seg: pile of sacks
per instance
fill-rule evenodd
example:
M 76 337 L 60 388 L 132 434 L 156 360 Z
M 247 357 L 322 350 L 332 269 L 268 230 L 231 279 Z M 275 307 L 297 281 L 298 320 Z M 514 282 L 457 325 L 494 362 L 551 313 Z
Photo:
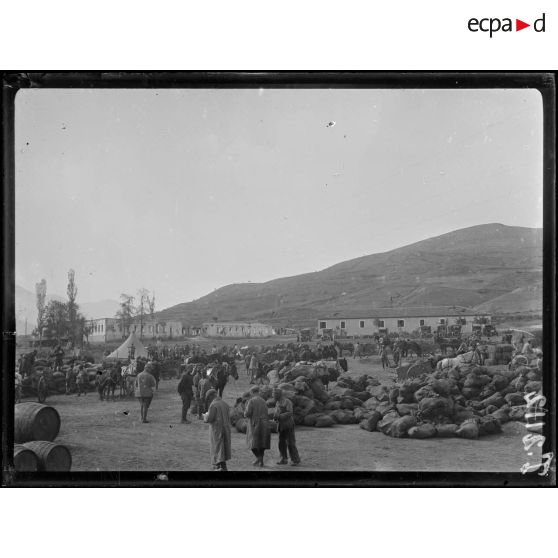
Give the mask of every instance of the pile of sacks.
M 322 380 L 323 365 L 296 363 L 298 364 L 283 373 L 281 378 L 277 373 L 277 382 L 260 387 L 260 395 L 267 403 L 269 411 L 269 418 L 273 419 L 275 404 L 272 394 L 274 386 L 280 388 L 285 396 L 293 403 L 294 424 L 312 427 L 329 427 L 339 424 L 357 424 L 362 420 L 366 412 L 365 402 L 372 397 L 370 390 L 379 386 L 380 382 L 376 379 L 363 374 L 357 378 L 352 378 L 345 374 L 339 376 L 337 383 L 331 390 L 327 391 Z M 231 422 L 239 432 L 246 432 L 246 422 L 244 418 L 244 408 L 249 396 L 247 392 L 243 397 L 238 399 L 231 413 Z
M 59 371 L 53 371 L 47 361 L 43 360 L 37 360 L 34 364 L 31 375 L 22 380 L 22 384 L 25 396 L 32 393 L 27 390 L 31 390 L 40 376 L 46 375 L 47 387 L 50 393 L 65 393 L 66 389 L 65 375 L 72 367 L 68 364 L 62 365 Z M 96 389 L 96 376 L 99 370 L 102 370 L 102 364 L 93 364 L 86 362 L 76 361 L 74 368 L 74 384 L 75 382 L 75 376 L 78 372 L 78 366 L 82 363 L 87 371 L 88 381 L 85 388 L 91 391 Z
M 542 393 L 542 361 L 533 366 L 520 365 L 496 370 L 469 364 L 461 364 L 448 369 L 440 369 L 416 378 L 409 379 L 395 387 L 378 386 L 371 391 L 372 397 L 363 404 L 366 410 L 359 427 L 369 431 L 378 431 L 393 437 L 428 438 L 435 437 L 458 437 L 474 439 L 484 435 L 502 433 L 502 424 L 512 420 L 524 421 L 526 410 L 525 393 Z

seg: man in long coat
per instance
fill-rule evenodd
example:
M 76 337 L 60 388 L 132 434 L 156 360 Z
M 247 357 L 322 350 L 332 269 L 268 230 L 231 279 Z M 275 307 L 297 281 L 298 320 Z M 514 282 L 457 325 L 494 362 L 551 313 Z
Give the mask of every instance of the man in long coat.
M 270 449 L 270 431 L 268 423 L 268 409 L 265 401 L 260 395 L 258 386 L 253 386 L 250 391 L 251 397 L 247 404 L 244 414 L 245 418 L 249 419 L 247 423 L 247 427 L 246 440 L 248 449 L 251 449 L 257 460 L 252 465 L 264 467 L 264 453 L 266 449 Z
M 229 405 L 220 398 L 215 389 L 210 389 L 206 395 L 206 403 L 209 407 L 208 412 L 204 414 L 204 421 L 210 424 L 210 455 L 214 470 L 227 471 L 226 461 L 231 459 L 231 434 L 230 411 Z

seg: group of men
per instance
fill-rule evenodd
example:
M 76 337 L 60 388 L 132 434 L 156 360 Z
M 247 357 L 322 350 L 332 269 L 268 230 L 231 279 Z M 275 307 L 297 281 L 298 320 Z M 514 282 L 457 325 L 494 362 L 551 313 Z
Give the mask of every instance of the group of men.
M 203 415 L 204 421 L 210 425 L 210 453 L 213 469 L 217 471 L 227 471 L 226 462 L 232 458 L 230 409 L 229 405 L 219 397 L 216 391 L 212 389 L 207 392 L 206 400 L 208 407 L 207 412 Z M 254 466 L 263 467 L 265 451 L 271 448 L 271 431 L 269 423 L 267 402 L 260 396 L 260 386 L 252 386 L 249 393 L 249 399 L 245 407 L 244 416 L 247 420 L 246 444 L 255 457 Z M 296 444 L 292 402 L 285 397 L 281 389 L 277 388 L 272 391 L 275 402 L 275 410 L 273 420 L 277 421 L 279 438 L 278 448 L 281 457 L 277 464 L 282 465 L 288 464 L 290 459 L 291 465 L 296 466 L 300 463 L 300 458 Z
M 184 366 L 177 390 L 182 400 L 181 423 L 189 423 L 188 414 L 193 398 L 196 398 L 198 418 L 209 424 L 210 456 L 213 469 L 217 471 L 227 471 L 226 463 L 232 456 L 230 407 L 219 395 L 213 387 L 209 378 L 203 374 L 203 367 L 198 366 L 190 367 Z M 246 444 L 255 456 L 254 466 L 264 467 L 264 452 L 270 449 L 271 428 L 269 422 L 267 402 L 260 396 L 260 387 L 254 384 L 249 391 L 249 398 L 244 409 L 244 416 L 247 420 Z M 276 388 L 272 391 L 276 409 L 272 419 L 278 423 L 279 442 L 278 447 L 281 458 L 277 464 L 282 465 L 288 464 L 290 459 L 291 465 L 296 466 L 301 462 L 296 444 L 292 402 L 283 393 L 281 389 Z M 151 362 L 135 378 L 135 395 L 140 404 L 141 423 L 148 423 L 147 414 L 153 398 L 155 379 L 151 373 Z

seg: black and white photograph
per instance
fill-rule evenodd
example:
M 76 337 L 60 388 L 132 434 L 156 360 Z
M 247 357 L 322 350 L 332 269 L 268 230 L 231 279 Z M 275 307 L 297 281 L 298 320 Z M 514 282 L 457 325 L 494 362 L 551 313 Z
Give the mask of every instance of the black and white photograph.
M 205 473 L 222 484 L 245 472 L 256 481 L 315 473 L 438 475 L 505 474 L 543 485 L 555 476 L 554 440 L 548 440 L 555 372 L 548 363 L 555 344 L 544 327 L 551 309 L 543 295 L 546 235 L 545 196 L 552 189 L 545 160 L 545 122 L 555 117 L 546 110 L 539 77 L 484 87 L 482 77 L 463 74 L 468 83 L 442 86 L 435 76 L 420 74 L 418 82 L 397 74 L 390 85 L 370 75 L 360 82 L 253 74 L 235 81 L 232 73 L 215 80 L 159 83 L 148 76 L 135 84 L 85 80 L 70 73 L 67 78 L 20 87 L 13 101 L 13 368 L 3 368 L 4 385 L 10 384 L 10 441 L 12 481 L 55 475 L 157 472 L 164 481 L 174 472 Z

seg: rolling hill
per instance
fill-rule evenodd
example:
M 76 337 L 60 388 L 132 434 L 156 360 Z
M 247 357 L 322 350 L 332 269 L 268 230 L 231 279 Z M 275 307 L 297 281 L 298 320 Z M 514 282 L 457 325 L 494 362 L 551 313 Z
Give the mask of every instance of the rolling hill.
M 542 284 L 542 230 L 498 224 L 487 224 L 462 229 L 386 252 L 366 256 L 346 261 L 317 272 L 282 278 L 262 283 L 229 284 L 193 302 L 181 303 L 157 313 L 159 319 L 176 319 L 194 325 L 216 318 L 220 320 L 256 320 L 276 325 L 306 326 L 315 324 L 316 319 L 335 313 L 390 306 L 457 305 L 477 307 L 490 302 L 492 312 L 505 312 L 514 303 L 512 292 Z M 537 309 L 537 294 L 528 305 L 536 311 L 542 309 L 542 295 Z

